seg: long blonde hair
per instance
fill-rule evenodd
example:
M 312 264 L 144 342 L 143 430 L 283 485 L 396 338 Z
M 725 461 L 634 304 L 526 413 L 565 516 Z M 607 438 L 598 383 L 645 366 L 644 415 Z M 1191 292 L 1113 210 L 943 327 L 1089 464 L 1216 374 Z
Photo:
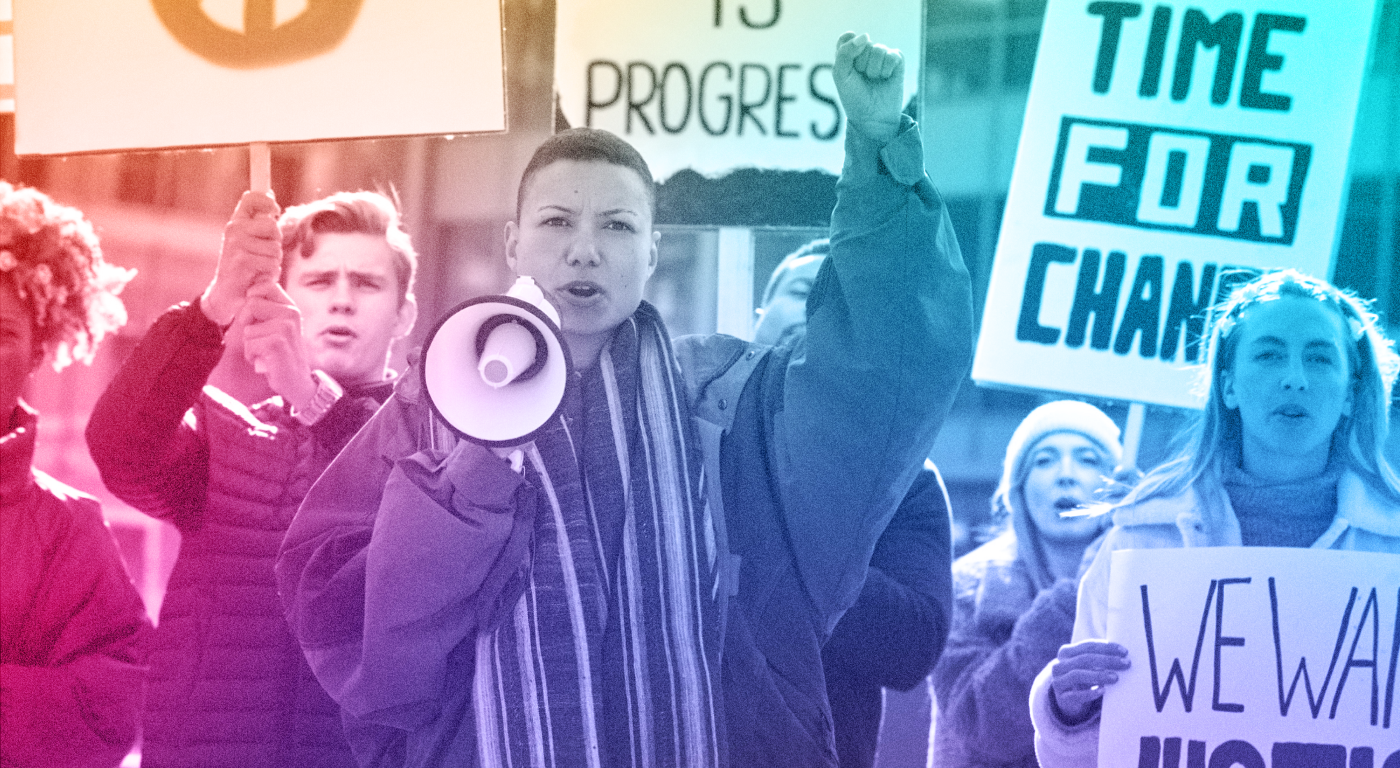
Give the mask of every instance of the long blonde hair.
M 1203 385 L 1206 390 L 1206 406 L 1195 424 L 1179 435 L 1176 457 L 1151 471 L 1123 503 L 1130 503 L 1159 496 L 1174 496 L 1183 492 L 1208 471 L 1220 471 L 1221 462 L 1238 457 L 1243 433 L 1239 413 L 1224 406 L 1221 373 L 1233 367 L 1246 309 L 1284 296 L 1316 300 L 1338 312 L 1348 333 L 1347 357 L 1352 378 L 1353 406 L 1351 416 L 1343 416 L 1333 435 L 1333 447 L 1347 467 L 1376 489 L 1400 500 L 1400 479 L 1384 456 L 1390 397 L 1400 365 L 1393 342 L 1385 336 L 1368 302 L 1325 281 L 1289 269 L 1266 273 L 1236 288 L 1227 300 L 1212 311 Z

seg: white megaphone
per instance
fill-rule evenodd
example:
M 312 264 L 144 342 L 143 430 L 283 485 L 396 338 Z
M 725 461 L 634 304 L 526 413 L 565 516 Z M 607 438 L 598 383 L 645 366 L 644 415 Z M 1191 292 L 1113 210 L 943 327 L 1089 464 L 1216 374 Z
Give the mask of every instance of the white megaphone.
M 488 447 L 510 447 L 529 441 L 560 409 L 572 366 L 561 333 L 559 315 L 530 277 L 520 277 L 506 294 L 478 297 L 456 307 L 432 330 L 425 345 L 421 368 L 424 389 L 433 412 L 458 435 Z

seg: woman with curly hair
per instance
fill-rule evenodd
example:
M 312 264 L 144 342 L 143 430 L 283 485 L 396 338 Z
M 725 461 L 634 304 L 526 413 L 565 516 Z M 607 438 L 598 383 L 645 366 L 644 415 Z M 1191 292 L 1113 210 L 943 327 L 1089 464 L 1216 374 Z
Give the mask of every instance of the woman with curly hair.
M 1154 470 L 1111 511 L 1113 523 L 1080 586 L 1073 638 L 1041 672 L 1030 694 L 1038 759 L 1046 767 L 1095 765 L 1102 693 L 1129 664 L 1125 647 L 1105 640 L 1112 552 L 1123 549 L 1225 546 L 1294 547 L 1400 553 L 1400 480 L 1382 452 L 1388 431 L 1388 407 L 1400 360 L 1364 301 L 1321 280 L 1286 270 L 1266 274 L 1238 288 L 1214 316 L 1207 367 L 1208 396 L 1203 415 L 1178 457 Z
M 31 373 L 48 358 L 57 371 L 77 359 L 89 363 L 102 337 L 123 325 L 127 316 L 117 294 L 134 273 L 105 263 L 92 227 L 76 209 L 57 204 L 41 192 L 0 182 L 0 419 L 0 558 L 5 574 L 0 586 L 0 749 L 6 766 L 117 766 L 135 741 L 144 692 L 147 640 L 151 627 L 139 595 L 127 576 L 96 499 L 68 487 L 32 466 L 37 415 L 19 396 Z

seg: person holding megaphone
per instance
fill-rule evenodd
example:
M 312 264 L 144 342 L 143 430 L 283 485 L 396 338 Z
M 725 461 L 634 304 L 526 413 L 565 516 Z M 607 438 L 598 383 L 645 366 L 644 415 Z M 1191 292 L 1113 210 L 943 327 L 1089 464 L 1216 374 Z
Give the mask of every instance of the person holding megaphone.
M 811 293 L 805 341 L 773 348 L 719 335 L 672 340 L 643 291 L 659 260 L 654 187 L 649 167 L 632 146 L 606 131 L 573 128 L 543 142 L 522 174 L 516 219 L 505 226 L 506 260 L 516 276 L 530 278 L 557 313 L 566 385 L 558 402 L 525 409 L 547 411 L 542 428 L 507 442 L 485 439 L 442 415 L 455 399 L 481 398 L 464 411 L 505 407 L 481 388 L 476 341 L 484 319 L 446 337 L 460 385 L 434 380 L 432 360 L 446 319 L 425 352 L 423 373 L 411 373 L 309 491 L 283 545 L 277 570 L 291 626 L 321 682 L 344 709 L 356 752 L 365 765 L 752 766 L 837 766 L 820 658 L 822 644 L 860 591 L 876 541 L 912 482 L 971 360 L 971 287 L 942 201 L 924 173 L 919 132 L 902 110 L 903 60 L 899 53 L 849 32 L 839 39 L 832 75 L 848 119 L 846 159 L 832 221 L 832 249 Z
M 387 368 L 390 345 L 410 330 L 417 312 L 411 288 L 417 258 L 393 202 L 374 192 L 341 193 L 281 212 L 271 196 L 248 191 L 227 223 L 214 279 L 199 300 L 174 307 L 156 320 L 97 403 L 87 429 L 88 446 L 108 488 L 132 505 L 179 528 L 182 543 L 161 611 L 143 728 L 143 766 L 354 766 L 337 707 L 323 692 L 290 634 L 276 592 L 272 563 L 303 494 L 338 451 L 391 393 L 394 373 Z

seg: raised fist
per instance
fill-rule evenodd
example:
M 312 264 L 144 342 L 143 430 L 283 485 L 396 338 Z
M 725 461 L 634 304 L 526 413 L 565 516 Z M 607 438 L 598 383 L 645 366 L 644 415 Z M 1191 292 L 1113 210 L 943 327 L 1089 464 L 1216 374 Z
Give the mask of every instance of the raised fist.
M 864 135 L 882 142 L 891 139 L 898 131 L 903 103 L 904 58 L 900 51 L 872 42 L 868 35 L 845 32 L 838 40 L 833 71 L 833 77 L 841 104 L 846 113 L 848 124 Z

